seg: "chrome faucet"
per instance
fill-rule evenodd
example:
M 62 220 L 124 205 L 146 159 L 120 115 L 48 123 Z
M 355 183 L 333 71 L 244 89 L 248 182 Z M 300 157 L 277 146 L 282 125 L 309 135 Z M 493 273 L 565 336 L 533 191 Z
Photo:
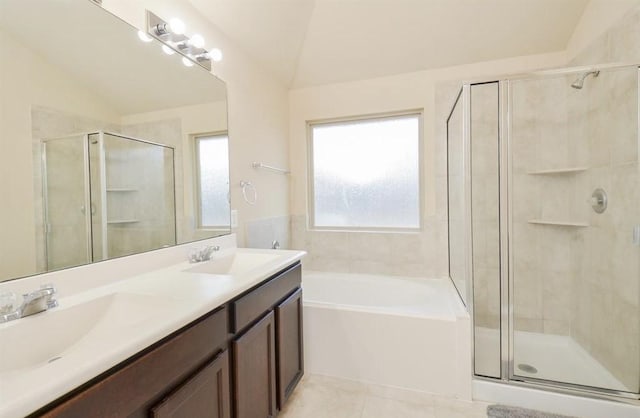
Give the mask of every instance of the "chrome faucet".
M 24 294 L 22 304 L 15 310 L 12 305 L 5 305 L 0 307 L 0 323 L 2 323 L 18 319 L 36 314 L 53 308 L 58 306 L 58 301 L 53 297 L 57 292 L 55 287 L 51 284 L 41 285 L 39 289 L 29 293 Z
M 214 252 L 220 251 L 220 247 L 216 245 L 217 246 L 207 246 L 203 248 L 198 249 L 194 249 L 189 255 L 189 262 L 194 263 L 206 261 L 210 260 Z

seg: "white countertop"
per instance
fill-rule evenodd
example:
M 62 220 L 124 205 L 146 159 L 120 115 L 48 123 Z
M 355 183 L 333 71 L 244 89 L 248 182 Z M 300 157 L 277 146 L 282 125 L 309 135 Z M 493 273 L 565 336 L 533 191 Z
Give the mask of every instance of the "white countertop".
M 37 410 L 209 312 L 217 308 L 291 264 L 300 260 L 306 254 L 301 251 L 242 249 L 233 248 L 218 252 L 213 260 L 234 254 L 278 254 L 269 261 L 232 274 L 216 274 L 189 272 L 195 265 L 184 262 L 117 281 L 58 299 L 60 306 L 49 311 L 0 325 L 0 338 L 6 337 L 0 344 L 0 356 L 20 356 L 19 350 L 28 351 L 33 348 L 51 349 L 56 361 L 0 370 L 0 418 L 22 417 Z M 108 305 L 100 314 L 98 323 L 84 323 L 77 318 L 70 321 L 75 328 L 86 326 L 88 332 L 60 352 L 55 351 L 54 345 L 75 330 L 67 330 L 69 320 L 54 321 L 53 318 L 71 318 L 74 306 L 84 309 L 89 306 L 95 312 Z M 7 337 L 25 329 L 35 331 L 16 342 Z

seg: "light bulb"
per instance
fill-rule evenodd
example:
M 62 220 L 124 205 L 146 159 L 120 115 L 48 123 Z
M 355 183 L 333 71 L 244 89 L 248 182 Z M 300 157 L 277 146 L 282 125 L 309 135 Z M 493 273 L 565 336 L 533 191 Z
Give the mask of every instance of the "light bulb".
M 172 33 L 174 34 L 181 35 L 185 33 L 186 28 L 184 22 L 177 18 L 171 18 L 169 22 L 169 27 Z
M 182 60 L 183 65 L 187 67 L 191 67 L 195 64 L 192 61 L 185 57 L 183 57 Z
M 165 54 L 170 55 L 172 55 L 176 52 L 173 49 L 166 45 L 162 45 L 162 50 Z
M 216 62 L 220 62 L 223 58 L 223 54 L 221 50 L 217 48 L 213 48 L 210 52 L 209 50 L 209 55 L 212 61 Z
M 200 35 L 199 34 L 195 34 L 189 39 L 189 44 L 196 48 L 200 49 L 204 48 L 205 42 L 204 38 Z
M 148 43 L 152 41 L 153 39 L 145 33 L 143 31 L 139 30 L 137 34 L 139 39 L 143 42 Z

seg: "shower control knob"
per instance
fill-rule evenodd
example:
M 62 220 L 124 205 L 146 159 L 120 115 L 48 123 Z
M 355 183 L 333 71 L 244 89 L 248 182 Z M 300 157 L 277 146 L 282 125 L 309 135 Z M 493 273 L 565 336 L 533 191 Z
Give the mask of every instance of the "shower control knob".
M 594 190 L 589 201 L 591 206 L 596 213 L 601 214 L 606 210 L 608 202 L 607 194 L 603 189 L 599 188 Z

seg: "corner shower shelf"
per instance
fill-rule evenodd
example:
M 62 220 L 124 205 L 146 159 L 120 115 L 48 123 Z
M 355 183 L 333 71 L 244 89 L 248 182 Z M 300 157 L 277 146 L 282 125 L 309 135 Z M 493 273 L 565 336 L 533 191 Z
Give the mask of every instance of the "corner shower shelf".
M 558 221 L 544 220 L 535 219 L 527 221 L 530 224 L 547 225 L 551 226 L 572 227 L 587 227 L 591 226 L 587 223 L 580 222 Z
M 581 172 L 588 170 L 588 167 L 568 167 L 566 168 L 562 168 L 542 170 L 532 171 L 527 172 L 527 174 L 532 175 L 544 175 L 567 174 L 571 174 Z
M 130 188 L 107 188 L 106 192 L 134 192 L 138 191 L 138 189 Z
M 141 222 L 137 219 L 122 219 L 120 220 L 111 220 L 107 221 L 107 224 L 128 224 Z

